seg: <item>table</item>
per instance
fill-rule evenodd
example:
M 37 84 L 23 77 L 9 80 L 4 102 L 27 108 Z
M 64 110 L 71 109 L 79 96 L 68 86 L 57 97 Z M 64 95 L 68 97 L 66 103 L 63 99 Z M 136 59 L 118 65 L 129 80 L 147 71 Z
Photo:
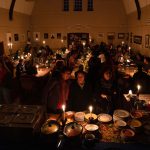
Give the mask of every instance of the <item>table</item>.
M 42 77 L 48 74 L 49 72 L 50 74 L 51 69 L 49 68 L 38 68 L 37 70 L 37 74 L 34 76 L 38 77 Z

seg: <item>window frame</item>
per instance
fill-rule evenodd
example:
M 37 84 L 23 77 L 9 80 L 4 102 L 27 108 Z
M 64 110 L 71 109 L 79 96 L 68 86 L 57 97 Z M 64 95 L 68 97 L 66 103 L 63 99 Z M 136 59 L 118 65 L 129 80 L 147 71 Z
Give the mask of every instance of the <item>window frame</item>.
M 93 11 L 94 10 L 93 7 L 93 0 L 87 0 L 87 11 Z
M 83 4 L 82 0 L 74 0 L 74 11 L 82 11 L 82 2 Z

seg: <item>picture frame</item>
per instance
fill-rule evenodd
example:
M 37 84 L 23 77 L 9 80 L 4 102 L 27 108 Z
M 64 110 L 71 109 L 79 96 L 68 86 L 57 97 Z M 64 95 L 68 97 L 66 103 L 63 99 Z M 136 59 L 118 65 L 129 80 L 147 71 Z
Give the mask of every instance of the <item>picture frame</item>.
M 40 40 L 40 32 L 33 32 L 33 37 L 35 42 L 39 42 Z
M 98 38 L 103 38 L 104 37 L 104 33 L 100 32 L 99 34 L 98 32 Z
M 48 33 L 44 33 L 44 39 L 48 39 L 49 37 Z
M 148 34 L 146 34 L 145 37 L 145 48 L 149 48 L 150 40 L 150 35 Z
M 133 35 L 133 42 L 136 44 L 142 44 L 142 36 L 135 35 L 134 37 Z
M 19 41 L 19 36 L 16 32 L 14 35 L 14 41 L 17 41 L 15 42 Z
M 61 39 L 61 33 L 57 33 L 57 39 Z
M 124 39 L 125 37 L 125 33 L 118 33 L 118 39 Z
M 111 40 L 115 39 L 115 32 L 109 32 L 107 33 L 107 37 L 110 41 Z

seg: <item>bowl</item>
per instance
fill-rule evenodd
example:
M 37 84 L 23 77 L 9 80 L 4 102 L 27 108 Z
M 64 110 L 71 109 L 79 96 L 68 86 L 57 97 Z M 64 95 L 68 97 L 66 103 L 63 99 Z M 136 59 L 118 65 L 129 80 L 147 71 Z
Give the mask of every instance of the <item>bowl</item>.
M 143 115 L 142 112 L 138 111 L 134 111 L 130 113 L 130 115 L 133 119 L 137 119 L 142 118 Z
M 111 115 L 102 113 L 103 114 L 99 114 L 98 117 L 98 121 L 104 123 L 108 123 L 112 121 L 112 116 Z
M 114 121 L 119 120 L 126 120 L 129 116 L 129 112 L 125 110 L 121 109 L 117 109 L 114 111 L 113 118 Z
M 77 121 L 81 122 L 84 121 L 85 113 L 83 112 L 76 112 L 74 116 L 76 121 Z
M 133 130 L 129 129 L 122 129 L 120 133 L 120 137 L 124 140 L 132 140 L 135 135 L 135 132 Z
M 129 124 L 130 128 L 137 132 L 138 131 L 140 131 L 142 126 L 142 125 L 141 121 L 137 120 L 138 119 L 134 119 L 130 121 Z
M 117 128 L 122 128 L 126 127 L 127 123 L 123 120 L 117 120 L 114 122 L 114 126 Z

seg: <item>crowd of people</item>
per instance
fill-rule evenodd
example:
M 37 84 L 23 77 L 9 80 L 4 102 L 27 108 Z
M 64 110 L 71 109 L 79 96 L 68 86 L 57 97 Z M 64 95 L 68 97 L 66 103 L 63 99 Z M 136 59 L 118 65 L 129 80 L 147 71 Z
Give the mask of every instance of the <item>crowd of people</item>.
M 109 46 L 102 42 L 100 45 L 96 45 L 87 49 L 86 47 L 79 51 L 75 46 L 73 50 L 72 48 L 64 59 L 60 54 L 56 54 L 55 60 L 55 64 L 51 71 L 51 73 L 44 81 L 40 86 L 38 81 L 35 85 L 36 87 L 35 94 L 37 91 L 37 95 L 41 94 L 39 98 L 41 104 L 45 106 L 47 112 L 52 112 L 56 113 L 60 111 L 63 104 L 65 104 L 67 110 L 78 111 L 83 111 L 87 110 L 89 105 L 93 105 L 95 113 L 108 113 L 112 114 L 115 108 L 122 108 L 122 95 L 130 90 L 136 93 L 136 88 L 137 84 L 141 84 L 141 93 L 150 93 L 149 89 L 150 77 L 148 74 L 150 70 L 150 63 L 149 58 L 136 53 L 128 49 L 128 46 L 123 45 L 119 45 L 116 47 Z M 0 61 L 0 103 L 12 103 L 14 100 L 9 94 L 15 91 L 11 89 L 16 86 L 11 81 L 11 88 L 4 84 L 15 79 L 16 83 L 18 83 L 18 89 L 21 89 L 20 80 L 24 71 L 23 64 L 23 60 L 20 59 L 18 64 L 16 67 L 16 74 L 15 78 L 11 73 L 10 69 L 6 69 L 5 60 L 2 58 Z M 123 66 L 130 65 L 127 60 L 130 60 L 130 63 L 134 63 L 137 68 L 137 72 L 133 76 L 128 76 L 124 74 L 118 71 L 118 65 L 122 64 Z M 36 68 L 33 64 L 31 59 L 26 65 L 26 74 L 33 77 L 37 72 Z M 86 66 L 83 62 L 79 64 L 80 58 L 87 63 Z M 87 61 L 87 55 L 90 54 L 90 56 Z M 53 53 L 47 54 L 48 55 L 54 55 L 54 51 Z M 36 94 L 34 98 L 37 99 Z M 21 96 L 21 93 L 17 95 Z M 41 55 L 38 57 L 42 57 Z M 73 71 L 74 73 L 72 77 Z M 21 104 L 21 98 L 20 101 Z

